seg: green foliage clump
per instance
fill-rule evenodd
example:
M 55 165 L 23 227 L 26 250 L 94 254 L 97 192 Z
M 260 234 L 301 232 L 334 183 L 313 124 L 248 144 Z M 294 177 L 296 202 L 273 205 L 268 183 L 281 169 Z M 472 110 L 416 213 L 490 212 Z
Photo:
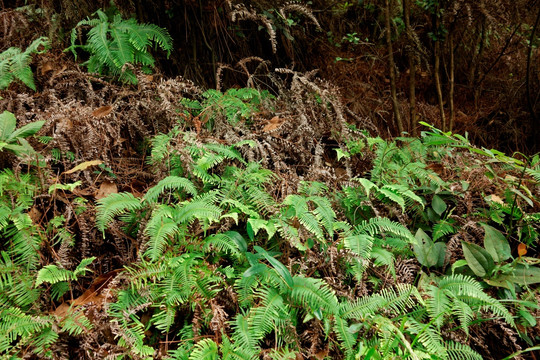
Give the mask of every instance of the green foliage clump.
M 41 37 L 32 42 L 24 51 L 16 47 L 12 47 L 0 53 L 0 90 L 8 88 L 11 83 L 18 80 L 33 90 L 36 90 L 33 74 L 30 64 L 32 61 L 32 54 L 39 54 L 45 52 L 49 43 L 47 38 Z M 40 48 L 44 48 L 41 51 Z
M 254 115 L 262 110 L 264 102 L 274 97 L 266 90 L 260 90 L 248 88 L 233 89 L 228 90 L 224 93 L 217 90 L 209 89 L 202 94 L 203 100 L 198 100 L 182 99 L 182 104 L 191 111 L 192 115 L 199 117 L 201 122 L 204 123 L 211 129 L 214 123 L 218 117 L 224 117 L 230 125 L 234 125 L 241 121 L 249 121 Z
M 68 49 L 77 57 L 76 49 L 80 49 L 89 53 L 89 58 L 83 65 L 87 66 L 89 72 L 119 77 L 121 81 L 137 84 L 137 79 L 132 69 L 124 67 L 126 64 L 141 65 L 143 71 L 149 73 L 154 66 L 155 60 L 148 48 L 154 43 L 169 54 L 172 49 L 172 39 L 166 30 L 152 24 L 140 24 L 133 18 L 123 20 L 120 14 L 115 14 L 111 19 L 103 10 L 98 10 L 96 19 L 81 20 L 71 32 L 71 45 Z M 76 45 L 79 28 L 90 27 L 86 40 L 82 45 Z
M 459 232 L 454 223 L 457 211 L 461 192 L 421 162 L 440 160 L 441 143 L 448 136 L 431 132 L 418 140 L 391 142 L 368 138 L 363 146 L 373 147 L 375 155 L 373 172 L 350 182 L 340 192 L 321 182 L 299 181 L 297 192 L 274 196 L 279 177 L 256 162 L 246 160 L 242 154 L 244 146 L 255 146 L 252 140 L 229 145 L 204 142 L 178 128 L 152 138 L 149 162 L 163 177 L 140 196 L 127 192 L 114 193 L 97 201 L 96 226 L 106 240 L 121 228 L 129 238 L 137 239 L 137 259 L 114 273 L 118 275 L 108 286 L 99 325 L 75 304 L 64 316 L 46 313 L 36 303 L 62 300 L 88 273 L 93 256 L 68 269 L 59 262 L 41 264 L 40 249 L 49 236 L 72 244 L 75 240 L 58 232 L 66 220 L 56 215 L 44 230 L 32 223 L 27 211 L 33 205 L 36 188 L 34 175 L 15 175 L 6 169 L 0 176 L 0 232 L 7 241 L 0 248 L 0 356 L 19 356 L 23 349 L 48 356 L 53 346 L 67 337 L 77 337 L 110 324 L 117 353 L 125 358 L 152 359 L 165 342 L 168 346 L 167 359 L 257 359 L 267 354 L 278 359 L 293 358 L 307 351 L 304 341 L 306 332 L 323 346 L 328 358 L 419 359 L 482 359 L 481 355 L 466 344 L 450 340 L 445 334 L 451 329 L 469 337 L 478 323 L 495 320 L 515 329 L 519 324 L 533 327 L 536 323 L 529 310 L 539 308 L 528 299 L 534 299 L 535 266 L 525 266 L 526 258 L 513 259 L 510 237 L 478 211 L 472 223 L 484 232 L 484 245 L 465 245 L 462 257 L 450 266 L 446 258 L 454 255 L 448 239 Z M 79 182 L 54 186 L 50 193 L 73 190 Z M 488 285 L 504 290 L 504 301 L 494 292 L 485 292 Z

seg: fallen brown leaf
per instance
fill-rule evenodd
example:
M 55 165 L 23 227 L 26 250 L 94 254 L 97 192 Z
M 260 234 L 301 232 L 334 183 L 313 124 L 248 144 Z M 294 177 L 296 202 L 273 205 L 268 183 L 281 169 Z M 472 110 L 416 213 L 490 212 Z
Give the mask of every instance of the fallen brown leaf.
M 103 163 L 103 161 L 99 160 L 94 160 L 90 161 L 86 161 L 76 166 L 70 170 L 63 172 L 63 174 L 70 174 L 75 172 L 84 170 L 91 166 L 99 165 Z
M 107 106 L 103 106 L 93 111 L 92 115 L 95 117 L 104 117 L 108 115 L 112 112 L 113 108 L 112 106 L 108 105 Z
M 96 192 L 94 197 L 98 200 L 106 197 L 111 194 L 119 192 L 116 184 L 112 182 L 108 181 L 104 181 Z
M 261 129 L 265 132 L 268 132 L 273 131 L 280 127 L 285 121 L 285 119 L 282 119 L 277 116 L 275 116 L 270 120 L 269 120 L 268 124 L 263 127 L 265 128 Z

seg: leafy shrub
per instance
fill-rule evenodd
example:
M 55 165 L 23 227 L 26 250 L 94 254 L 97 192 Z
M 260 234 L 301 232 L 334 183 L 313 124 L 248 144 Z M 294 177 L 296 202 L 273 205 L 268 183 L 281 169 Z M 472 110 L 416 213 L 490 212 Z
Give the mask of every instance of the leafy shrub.
M 34 81 L 33 74 L 30 65 L 32 58 L 32 54 L 37 53 L 39 54 L 45 52 L 49 43 L 47 38 L 41 37 L 32 42 L 24 52 L 19 48 L 15 47 L 9 48 L 0 54 L 0 90 L 6 89 L 14 81 L 18 80 L 30 88 L 35 91 L 36 87 Z M 43 51 L 39 49 L 43 47 Z
M 7 150 L 12 152 L 17 155 L 34 153 L 32 146 L 24 139 L 38 132 L 46 121 L 38 121 L 30 123 L 16 130 L 16 119 L 14 115 L 8 111 L 4 111 L 0 116 L 0 151 Z
M 155 60 L 148 50 L 152 43 L 156 44 L 169 55 L 172 48 L 172 39 L 166 30 L 152 24 L 140 24 L 133 18 L 124 21 L 119 14 L 114 15 L 112 22 L 104 11 L 96 11 L 97 19 L 88 19 L 80 21 L 71 32 L 71 45 L 68 49 L 77 57 L 76 50 L 81 49 L 89 53 L 90 57 L 83 65 L 87 66 L 89 72 L 105 75 L 119 76 L 120 80 L 134 84 L 138 81 L 132 69 L 123 67 L 127 64 L 141 65 L 144 72 L 150 72 L 154 66 Z M 78 30 L 90 26 L 85 45 L 76 45 Z

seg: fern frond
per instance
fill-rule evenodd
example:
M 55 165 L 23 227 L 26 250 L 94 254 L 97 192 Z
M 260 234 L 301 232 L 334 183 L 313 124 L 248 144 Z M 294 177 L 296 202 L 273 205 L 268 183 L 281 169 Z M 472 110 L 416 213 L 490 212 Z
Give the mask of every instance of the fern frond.
M 362 320 L 371 315 L 375 313 L 385 305 L 386 301 L 383 297 L 378 294 L 374 294 L 369 296 L 359 298 L 351 302 L 349 301 L 342 302 L 339 306 L 339 310 L 338 312 L 339 316 L 345 319 L 355 319 Z
M 168 32 L 164 29 L 157 26 L 153 24 L 139 24 L 137 29 L 138 30 L 130 33 L 130 40 L 137 49 L 141 51 L 145 50 L 148 45 L 142 46 L 146 41 L 141 42 L 140 39 L 135 40 L 132 36 L 136 33 L 141 33 L 142 37 L 152 42 L 155 42 L 162 50 L 166 51 L 169 56 L 173 46 L 173 41 L 171 37 Z
M 189 224 L 196 219 L 208 223 L 217 222 L 222 214 L 222 209 L 214 204 L 217 201 L 218 191 L 211 191 L 201 195 L 197 196 L 190 201 L 176 206 L 176 210 L 173 216 L 175 221 L 180 224 Z
M 114 75 L 118 74 L 120 70 L 116 65 L 117 61 L 114 57 L 110 46 L 110 42 L 108 35 L 109 24 L 106 22 L 100 22 L 88 32 L 88 47 L 96 53 L 90 56 L 99 64 L 105 65 Z M 101 66 L 96 69 L 88 69 L 91 71 L 97 71 Z
M 465 344 L 461 344 L 453 341 L 448 341 L 446 345 L 447 349 L 447 355 L 449 360 L 483 360 L 482 356 Z
M 365 234 L 354 235 L 348 236 L 343 239 L 345 247 L 356 255 L 364 259 L 368 259 L 370 258 L 374 240 L 372 236 Z
M 218 360 L 218 351 L 217 344 L 213 340 L 209 339 L 203 339 L 196 344 L 192 351 L 191 355 L 189 356 L 189 360 Z
M 42 240 L 40 236 L 40 232 L 33 223 L 28 214 L 24 213 L 13 213 L 11 219 L 13 226 L 8 229 L 5 234 L 8 238 L 11 237 L 12 245 L 10 251 L 14 258 L 16 264 L 21 265 L 29 269 L 34 269 L 38 266 L 40 257 L 38 252 L 40 248 Z
M 96 219 L 96 227 L 103 232 L 108 224 L 113 221 L 114 217 L 129 211 L 135 211 L 142 208 L 141 201 L 138 199 L 131 193 L 123 192 L 125 193 L 120 193 L 112 194 L 102 199 L 98 200 Z
M 267 288 L 262 288 L 255 294 L 262 299 L 262 303 L 260 306 L 252 308 L 250 312 L 250 316 L 253 320 L 253 329 L 251 332 L 255 338 L 258 340 L 263 338 L 287 319 L 287 314 L 282 297 L 276 290 Z
M 425 348 L 429 354 L 435 354 L 439 357 L 443 359 L 447 358 L 447 350 L 445 346 L 442 338 L 439 331 L 430 324 L 424 324 L 418 322 L 412 318 L 408 318 L 406 322 L 407 330 L 411 333 L 416 335 L 416 338 L 414 338 L 413 342 L 418 342 L 422 344 Z
M 203 247 L 203 251 L 208 252 L 212 249 L 215 249 L 215 251 L 229 253 L 237 257 L 240 257 L 241 253 L 247 251 L 247 244 L 242 236 L 238 232 L 232 231 L 228 231 L 226 232 L 212 235 L 206 238 Z
M 168 240 L 180 232 L 177 224 L 172 218 L 173 209 L 166 205 L 161 205 L 156 208 L 148 222 L 144 232 L 149 238 L 146 244 L 148 248 L 145 253 L 152 261 L 157 261 L 161 257 L 165 250 Z
M 13 342 L 17 340 L 20 337 L 26 338 L 34 336 L 44 329 L 52 325 L 52 321 L 46 317 L 36 317 L 25 314 L 21 309 L 14 307 L 10 307 L 0 310 L 0 353 L 5 353 L 13 346 Z
M 175 308 L 171 306 L 168 306 L 160 306 L 160 311 L 159 311 L 153 315 L 151 320 L 154 325 L 158 329 L 163 333 L 168 333 L 174 323 L 177 312 Z
M 431 286 L 428 293 L 431 297 L 426 300 L 426 308 L 431 318 L 438 324 L 440 324 L 439 316 L 445 316 L 441 314 L 449 314 L 450 310 L 461 320 L 466 321 L 460 325 L 465 328 L 470 322 L 471 311 L 463 305 L 471 307 L 490 311 L 496 315 L 502 317 L 510 325 L 515 326 L 513 318 L 509 311 L 504 307 L 500 301 L 491 297 L 484 292 L 480 283 L 468 276 L 460 274 L 454 274 L 442 278 L 437 282 L 438 290 Z M 455 305 L 455 299 L 464 303 Z
M 356 344 L 356 334 L 353 334 L 350 330 L 346 320 L 338 316 L 335 319 L 334 330 L 336 333 L 338 339 L 341 343 L 345 350 L 346 358 L 354 358 L 353 353 L 354 348 Z
M 63 332 L 67 332 L 69 335 L 74 336 L 82 334 L 83 332 L 91 330 L 93 326 L 89 319 L 80 311 L 74 311 L 70 310 L 61 323 L 62 327 L 61 330 Z
M 469 327 L 474 317 L 474 313 L 470 306 L 466 303 L 458 299 L 454 299 L 452 306 L 452 312 L 459 320 L 462 328 L 468 336 L 469 333 Z
M 302 196 L 296 195 L 289 195 L 283 202 L 284 205 L 288 205 L 294 210 L 294 214 L 300 223 L 320 241 L 324 243 L 325 241 L 323 232 L 316 217 L 309 210 L 308 203 L 308 199 Z
M 50 264 L 41 269 L 38 273 L 36 280 L 36 286 L 38 286 L 42 283 L 47 282 L 53 284 L 64 281 L 65 282 L 70 282 L 73 278 L 73 274 L 71 271 L 61 268 L 60 268 L 53 264 Z
M 365 220 L 358 225 L 354 228 L 354 233 L 357 234 L 367 233 L 373 236 L 382 232 L 386 232 L 406 240 L 411 243 L 413 243 L 416 241 L 412 233 L 406 227 L 399 223 L 391 220 L 387 218 L 372 218 L 367 221 Z
M 412 285 L 408 284 L 396 284 L 395 289 L 389 288 L 383 289 L 379 293 L 385 301 L 384 307 L 388 309 L 392 309 L 396 314 L 404 313 L 408 308 L 412 308 L 416 301 L 421 301 L 421 296 L 418 291 L 417 288 Z
M 312 196 L 308 199 L 317 205 L 313 212 L 318 222 L 322 224 L 329 234 L 330 238 L 333 238 L 333 231 L 334 223 L 336 219 L 336 214 L 332 208 L 332 206 L 328 199 L 316 196 Z
M 436 326 L 440 328 L 445 321 L 444 317 L 450 315 L 451 303 L 451 293 L 449 294 L 447 289 L 442 289 L 436 286 L 432 285 L 428 287 L 428 293 L 430 296 L 425 300 L 426 304 L 426 309 L 432 318 Z
M 249 353 L 256 355 L 252 359 L 256 358 L 260 351 L 260 347 L 258 346 L 256 338 L 256 334 L 253 334 L 253 329 L 254 327 L 252 319 L 241 314 L 237 314 L 236 318 L 232 324 L 233 331 L 232 336 L 233 341 L 236 348 L 241 348 L 245 350 Z
M 334 314 L 338 312 L 338 301 L 336 296 L 334 293 L 323 280 L 298 276 L 293 276 L 293 285 L 291 293 L 291 299 L 298 304 L 302 306 L 309 306 L 312 312 L 318 312 L 322 311 L 329 314 Z

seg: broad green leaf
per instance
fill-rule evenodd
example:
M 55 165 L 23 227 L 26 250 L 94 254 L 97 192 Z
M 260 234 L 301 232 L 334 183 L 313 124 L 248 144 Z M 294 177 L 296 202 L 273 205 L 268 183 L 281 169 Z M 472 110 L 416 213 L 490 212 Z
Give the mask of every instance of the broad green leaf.
M 447 208 L 447 206 L 443 199 L 439 196 L 438 195 L 434 195 L 432 201 L 432 207 L 435 212 L 440 216 L 442 215 Z
M 255 275 L 262 274 L 268 270 L 268 267 L 264 264 L 259 263 L 254 265 L 249 268 L 243 273 L 243 277 L 250 277 Z
M 481 277 L 485 277 L 489 276 L 494 267 L 494 263 L 493 259 L 489 253 L 483 248 L 475 244 L 462 241 L 462 246 L 465 258 L 468 264 L 471 269 L 477 276 Z
M 418 229 L 416 235 L 415 233 L 416 242 L 413 246 L 414 252 L 420 264 L 424 266 L 429 267 L 435 266 L 440 267 L 444 265 L 444 260 L 446 252 L 446 244 L 442 242 L 434 243 L 431 239 L 422 229 Z
M 521 285 L 531 285 L 540 283 L 540 268 L 533 266 L 526 266 L 518 263 L 511 273 L 507 274 L 502 274 L 493 279 L 498 282 L 503 282 L 508 281 Z
M 7 141 L 9 142 L 14 140 L 18 138 L 25 138 L 29 136 L 33 135 L 39 131 L 42 127 L 44 125 L 45 121 L 37 121 L 25 125 L 11 133 L 8 138 Z
M 454 273 L 457 268 L 467 265 L 467 261 L 463 259 L 456 261 L 451 267 L 452 274 Z
M 236 244 L 238 248 L 241 252 L 246 252 L 247 250 L 247 244 L 245 240 L 241 234 L 235 231 L 228 231 L 223 234 L 230 240 Z
M 433 247 L 433 251 L 435 258 L 436 256 L 436 261 L 435 266 L 438 267 L 443 267 L 446 254 L 447 245 L 443 242 L 436 242 Z
M 333 150 L 335 150 L 337 154 L 337 157 L 338 161 L 345 157 L 346 158 L 350 158 L 350 153 L 339 148 L 337 148 Z
M 284 280 L 287 285 L 291 288 L 295 285 L 294 284 L 292 276 L 288 269 L 279 261 L 271 256 L 266 250 L 258 246 L 253 247 L 259 254 L 263 255 L 265 259 L 269 262 L 276 271 L 280 277 Z
M 480 223 L 485 230 L 484 245 L 485 249 L 489 252 L 495 262 L 501 262 L 510 258 L 511 256 L 511 249 L 508 241 L 503 234 L 496 229 L 484 223 Z
M 0 140 L 6 141 L 13 132 L 15 130 L 16 124 L 16 119 L 13 113 L 12 113 L 8 111 L 4 111 L 0 116 Z

